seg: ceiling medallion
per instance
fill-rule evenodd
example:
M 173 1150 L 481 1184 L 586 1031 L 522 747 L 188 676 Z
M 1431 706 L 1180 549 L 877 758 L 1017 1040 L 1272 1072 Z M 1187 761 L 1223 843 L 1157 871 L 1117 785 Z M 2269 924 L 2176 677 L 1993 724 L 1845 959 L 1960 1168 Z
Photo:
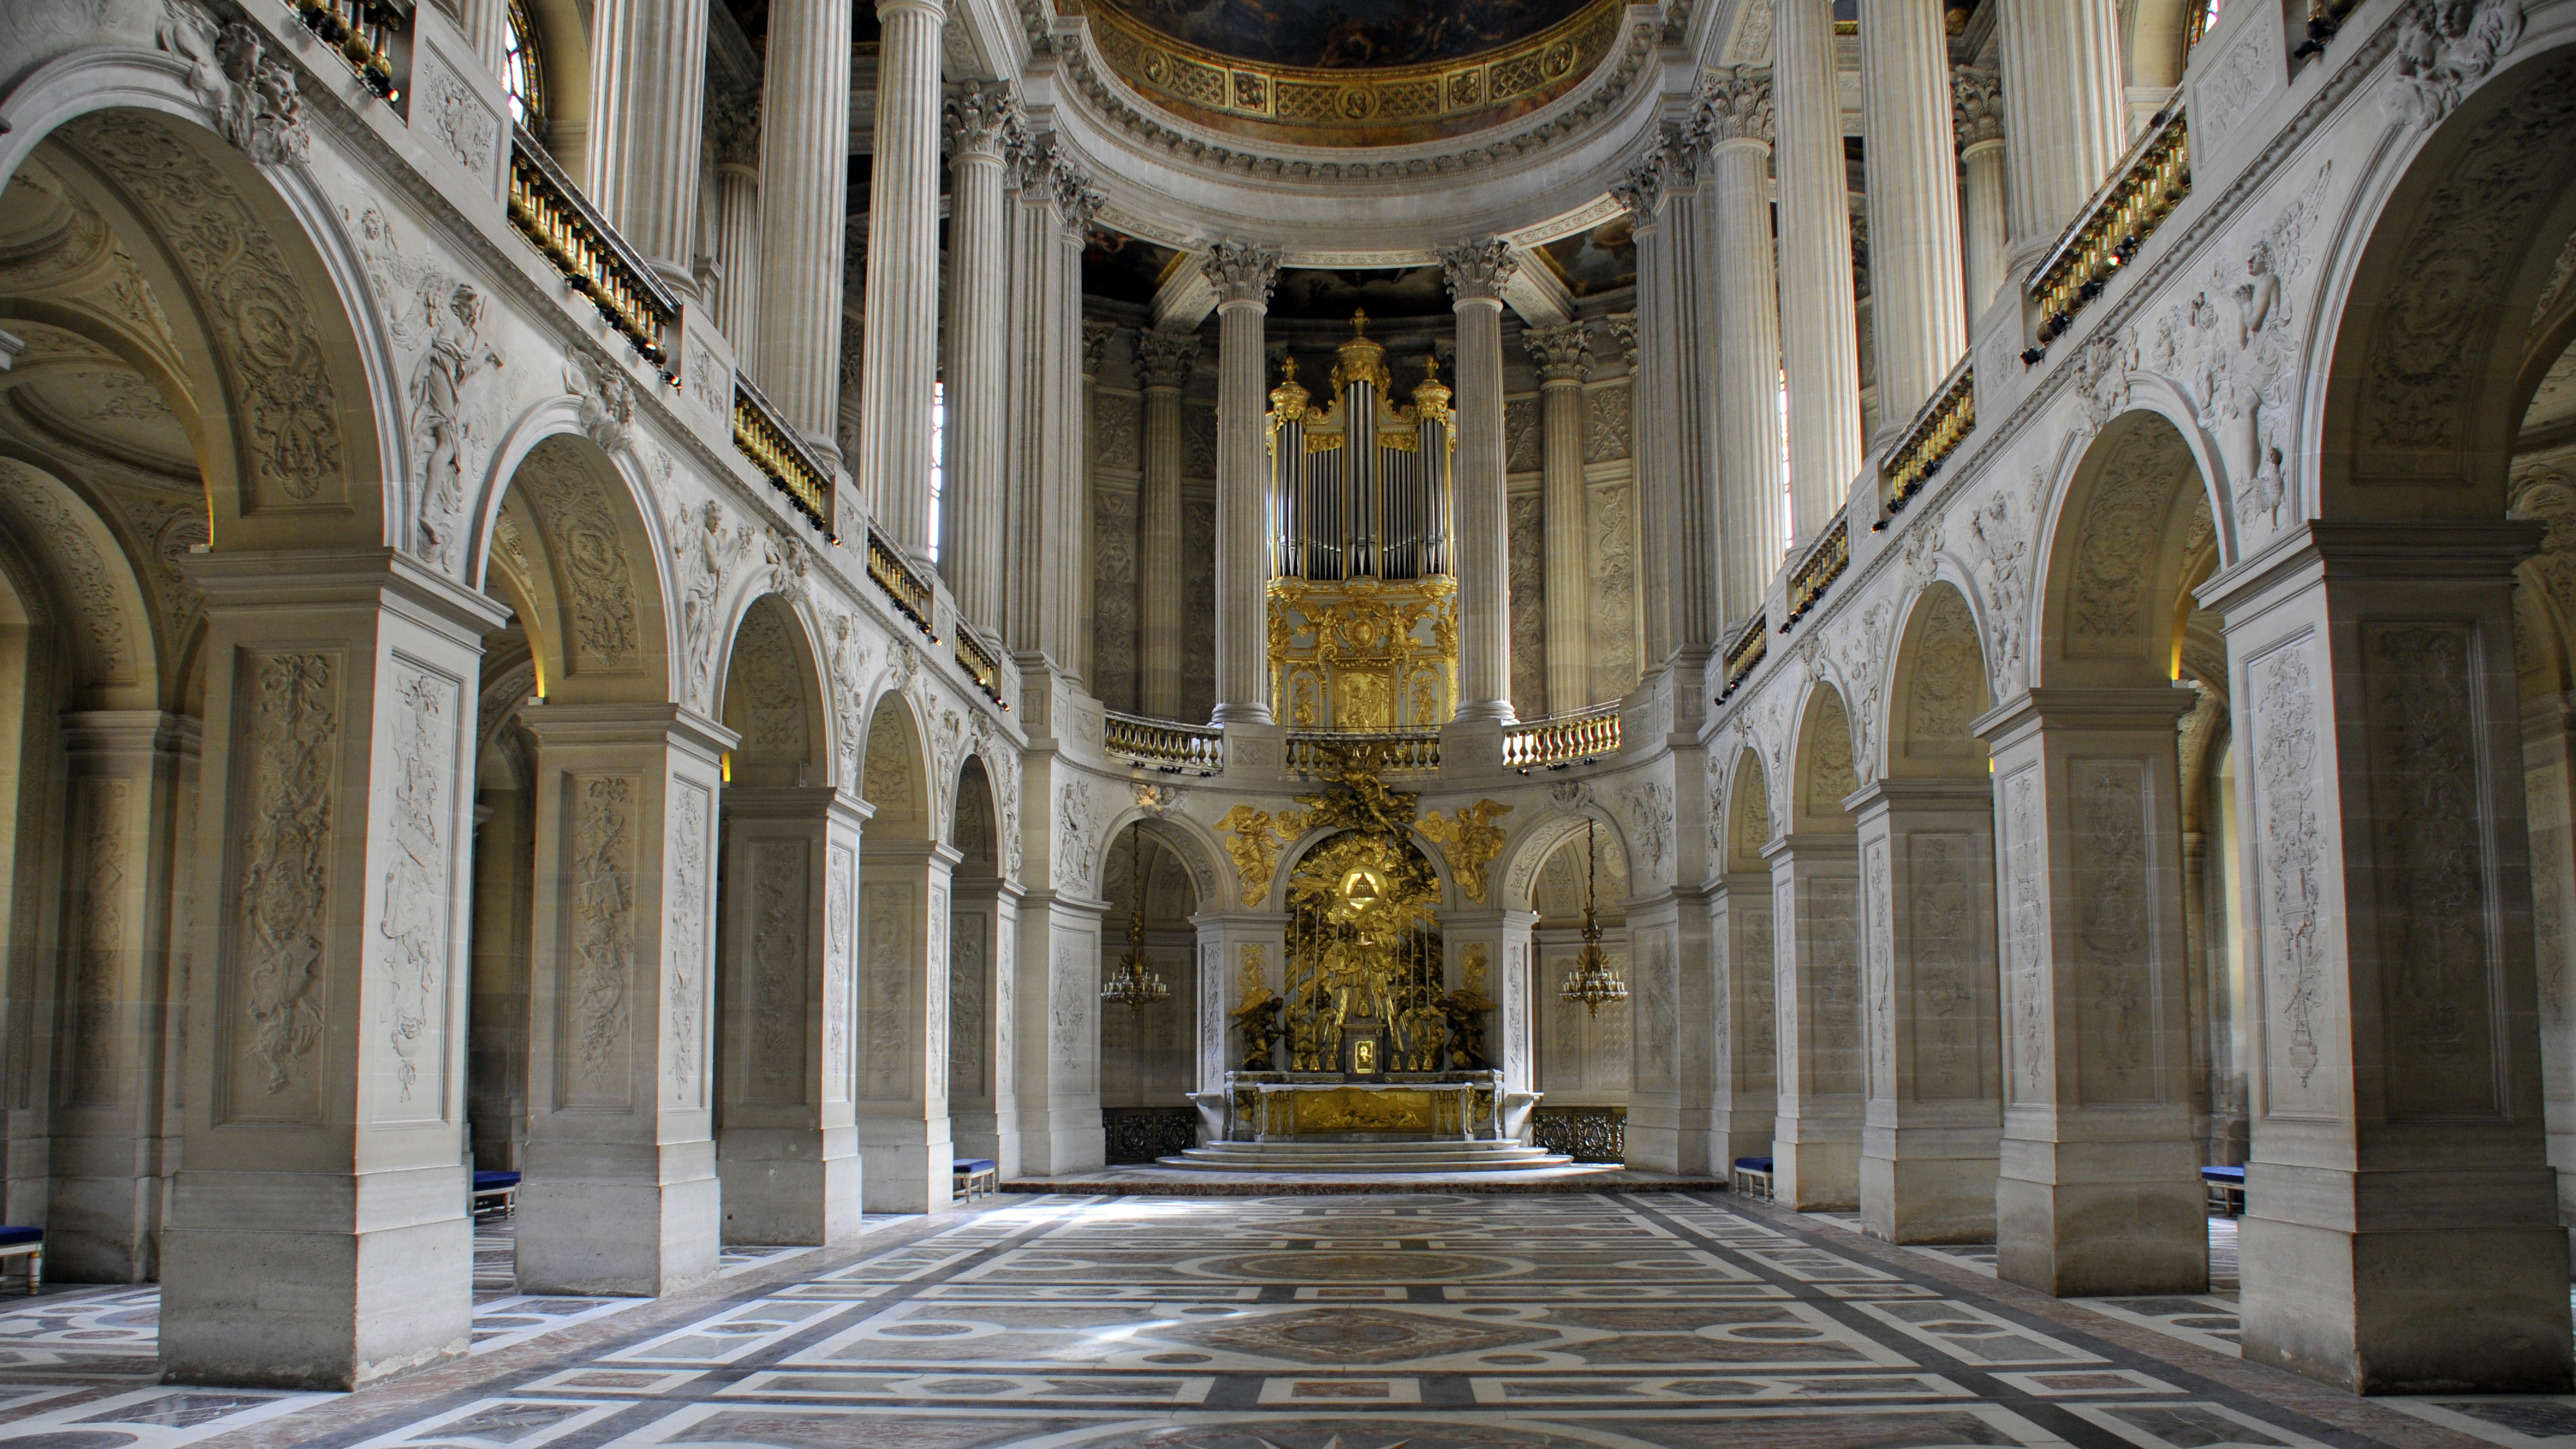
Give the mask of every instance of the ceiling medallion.
M 1110 69 L 1147 98 L 1187 119 L 1226 131 L 1280 143 L 1339 147 L 1404 145 L 1465 134 L 1527 114 L 1563 95 L 1608 56 L 1619 36 L 1624 0 L 1592 0 L 1566 19 L 1523 41 L 1473 56 L 1417 65 L 1384 68 L 1296 67 L 1251 63 L 1171 39 L 1107 4 L 1087 7 L 1094 43 Z

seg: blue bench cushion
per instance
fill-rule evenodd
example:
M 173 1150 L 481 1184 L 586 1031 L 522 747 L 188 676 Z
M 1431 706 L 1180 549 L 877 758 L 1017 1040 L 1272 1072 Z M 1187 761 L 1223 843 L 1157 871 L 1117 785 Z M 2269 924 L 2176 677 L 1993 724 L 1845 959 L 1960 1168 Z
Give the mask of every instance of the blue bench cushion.
M 515 1187 L 522 1181 L 522 1173 L 507 1171 L 478 1171 L 473 1176 L 473 1190 L 481 1191 Z
M 18 1226 L 0 1226 L 0 1247 L 32 1243 L 42 1244 L 45 1230 L 36 1227 Z
M 2246 1171 L 2244 1167 L 2212 1166 L 2201 1169 L 2201 1175 L 2205 1181 L 2242 1187 L 2246 1179 Z
M 1770 1172 L 1774 1170 L 1774 1158 L 1767 1156 L 1754 1157 L 1749 1156 L 1735 1159 L 1733 1165 L 1739 1169 L 1758 1172 Z
M 959 1159 L 954 1161 L 954 1172 L 961 1173 L 987 1171 L 995 1168 L 996 1163 L 989 1159 Z

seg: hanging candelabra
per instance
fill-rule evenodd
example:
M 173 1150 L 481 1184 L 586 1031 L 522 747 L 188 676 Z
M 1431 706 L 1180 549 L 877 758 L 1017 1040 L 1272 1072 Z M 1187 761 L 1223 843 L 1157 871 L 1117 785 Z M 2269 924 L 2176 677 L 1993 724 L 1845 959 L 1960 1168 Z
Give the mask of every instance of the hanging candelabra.
M 1144 885 L 1138 865 L 1138 847 L 1131 834 L 1131 886 L 1135 902 L 1130 924 L 1128 949 L 1102 986 L 1100 994 L 1103 1001 L 1124 1004 L 1139 1015 L 1147 1006 L 1166 1000 L 1170 991 L 1160 975 L 1150 969 L 1143 946 L 1144 924 Z
M 1625 1001 L 1630 992 L 1601 949 L 1601 932 L 1596 919 L 1593 823 L 1586 819 L 1586 893 L 1581 934 L 1583 943 L 1573 968 L 1565 976 L 1559 999 L 1587 1006 L 1587 1016 L 1596 1015 L 1602 1005 Z

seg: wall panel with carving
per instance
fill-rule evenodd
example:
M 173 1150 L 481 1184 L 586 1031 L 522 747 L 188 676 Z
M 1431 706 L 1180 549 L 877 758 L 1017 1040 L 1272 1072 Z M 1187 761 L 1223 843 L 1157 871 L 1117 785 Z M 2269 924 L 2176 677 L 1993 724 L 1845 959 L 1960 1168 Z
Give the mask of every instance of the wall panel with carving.
M 1547 714 L 1545 641 L 1544 548 L 1542 496 L 1534 484 L 1526 488 L 1515 488 L 1508 496 L 1508 563 L 1511 666 L 1511 698 L 1516 715 L 1527 720 Z
M 1184 526 L 1183 716 L 1191 720 L 1206 720 L 1214 709 L 1214 617 L 1215 499 L 1213 482 L 1186 478 L 1183 485 Z
M 1138 703 L 1138 606 L 1136 569 L 1139 541 L 1137 480 L 1095 470 L 1092 489 L 1093 517 L 1094 685 L 1098 697 L 1110 708 L 1133 711 Z
M 1642 670 L 1642 620 L 1639 590 L 1639 549 L 1632 463 L 1625 461 L 1587 467 L 1589 574 L 1592 582 L 1590 632 L 1593 700 L 1616 700 L 1636 688 Z

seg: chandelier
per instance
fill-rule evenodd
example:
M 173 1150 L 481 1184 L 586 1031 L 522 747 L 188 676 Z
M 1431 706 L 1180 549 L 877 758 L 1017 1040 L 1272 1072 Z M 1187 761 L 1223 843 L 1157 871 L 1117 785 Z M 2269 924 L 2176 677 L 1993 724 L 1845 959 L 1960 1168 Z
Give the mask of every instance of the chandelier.
M 1594 891 L 1593 821 L 1586 819 L 1586 896 L 1581 933 L 1583 944 L 1574 966 L 1566 975 L 1560 993 L 1561 1001 L 1585 1004 L 1588 1016 L 1595 1016 L 1602 1005 L 1626 1001 L 1630 991 L 1607 960 L 1600 946 L 1601 932 L 1597 924 Z
M 1138 846 L 1131 831 L 1131 885 L 1135 903 L 1128 934 L 1129 944 L 1126 953 L 1104 982 L 1100 994 L 1103 1001 L 1124 1004 L 1139 1015 L 1147 1006 L 1166 1000 L 1170 991 L 1160 975 L 1149 968 L 1143 946 L 1144 924 L 1144 884 L 1137 862 Z

